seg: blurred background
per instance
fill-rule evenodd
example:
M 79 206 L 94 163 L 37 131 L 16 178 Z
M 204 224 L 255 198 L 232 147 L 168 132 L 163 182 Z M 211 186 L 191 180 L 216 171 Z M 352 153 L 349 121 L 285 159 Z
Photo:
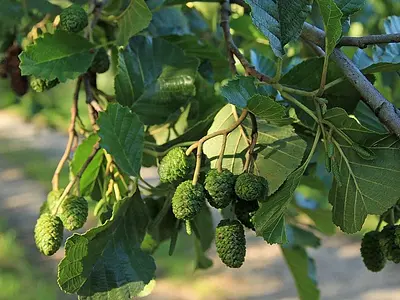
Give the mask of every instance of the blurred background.
M 74 82 L 66 82 L 45 93 L 30 92 L 19 98 L 13 92 L 7 79 L 0 79 L 0 300 L 7 299 L 29 300 L 75 299 L 59 291 L 56 280 L 57 265 L 63 254 L 63 248 L 49 259 L 40 255 L 33 242 L 33 229 L 40 207 L 51 187 L 50 181 L 57 163 L 63 152 L 67 138 L 66 131 L 69 120 L 69 111 Z M 215 265 L 207 271 L 194 271 L 194 250 L 189 247 L 188 237 L 182 234 L 179 238 L 177 249 L 172 257 L 168 257 L 168 245 L 162 245 L 155 256 L 158 267 L 157 280 L 152 294 L 144 297 L 148 299 L 194 300 L 201 299 L 297 299 L 296 287 L 281 255 L 279 247 L 269 245 L 254 236 L 254 232 L 247 232 L 248 243 L 246 261 L 241 270 L 226 269 L 216 256 L 215 249 L 211 249 L 209 254 Z M 366 270 L 360 258 L 359 245 L 363 233 L 376 227 L 377 218 L 369 217 L 366 222 L 363 231 L 354 235 L 345 235 L 338 232 L 334 237 L 322 237 L 322 247 L 310 252 L 317 264 L 317 276 L 322 299 L 360 299 L 371 300 L 400 299 L 399 267 L 391 263 L 381 272 L 376 274 Z M 365 9 L 353 17 L 349 35 L 358 36 L 383 32 L 382 24 L 385 17 L 392 15 L 400 15 L 400 1 L 368 0 Z M 398 74 L 377 74 L 376 85 L 387 98 L 399 104 L 400 87 Z M 108 94 L 113 94 L 111 71 L 98 77 L 99 88 Z M 304 186 L 299 188 L 296 197 L 298 201 L 305 201 L 317 197 L 326 197 L 326 195 L 315 195 Z M 155 170 L 145 169 L 143 176 L 153 182 L 157 180 Z M 61 178 L 61 185 L 66 184 L 68 177 L 66 169 Z M 347 53 L 352 56 L 354 49 L 346 49 Z M 287 54 L 292 55 L 298 50 L 295 48 Z M 88 226 L 95 224 L 95 220 L 89 220 Z M 86 109 L 85 103 L 81 100 L 82 110 Z M 337 228 L 329 228 L 333 233 Z

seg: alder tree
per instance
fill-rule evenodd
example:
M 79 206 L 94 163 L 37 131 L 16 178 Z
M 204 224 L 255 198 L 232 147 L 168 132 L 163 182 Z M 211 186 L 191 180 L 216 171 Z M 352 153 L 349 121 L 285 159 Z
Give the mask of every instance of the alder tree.
M 377 34 L 355 37 L 348 34 L 354 13 L 359 16 L 368 5 L 362 0 L 233 0 L 190 2 L 183 0 L 154 0 L 25 1 L 4 0 L 0 14 L 1 74 L 18 97 L 28 93 L 41 93 L 73 81 L 76 89 L 70 92 L 71 111 L 67 145 L 51 180 L 52 188 L 42 205 L 34 231 L 37 248 L 45 255 L 52 255 L 62 246 L 66 252 L 58 267 L 58 284 L 64 292 L 78 295 L 79 299 L 129 299 L 140 295 L 154 281 L 157 262 L 152 258 L 161 243 L 169 243 L 169 254 L 173 255 L 177 240 L 183 235 L 189 235 L 194 251 L 195 270 L 211 268 L 213 264 L 207 253 L 214 244 L 219 258 L 228 268 L 240 268 L 246 260 L 246 235 L 255 235 L 269 244 L 279 244 L 284 258 L 294 278 L 300 299 L 312 300 L 320 298 L 315 263 L 306 250 L 319 247 L 321 236 L 331 236 L 340 231 L 350 234 L 360 231 L 368 215 L 376 216 L 376 230 L 365 233 L 360 253 L 367 269 L 374 272 L 382 270 L 387 261 L 400 263 L 400 227 L 396 224 L 400 215 L 400 112 L 396 106 L 396 98 L 381 78 L 395 86 L 400 69 L 400 17 L 392 16 L 382 19 Z M 141 176 L 141 168 L 157 167 L 160 184 L 152 185 Z M 99 87 L 97 80 L 105 72 L 115 93 L 107 93 Z M 81 230 L 63 241 L 64 230 L 74 231 L 83 227 L 89 217 L 93 226 L 85 232 Z M 63 187 L 58 181 L 64 165 L 69 167 L 69 183 Z M 87 110 L 77 109 L 80 102 L 86 102 Z M 216 212 L 220 214 L 221 222 L 215 221 Z M 90 123 L 81 121 L 87 115 Z

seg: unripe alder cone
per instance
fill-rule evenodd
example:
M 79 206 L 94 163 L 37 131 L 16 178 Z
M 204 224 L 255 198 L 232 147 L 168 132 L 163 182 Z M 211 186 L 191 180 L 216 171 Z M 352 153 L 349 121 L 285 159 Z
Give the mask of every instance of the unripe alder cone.
M 255 228 L 252 220 L 255 214 L 259 207 L 259 205 L 257 201 L 248 201 L 238 200 L 235 205 L 235 214 L 238 220 L 246 227 L 250 229 L 255 230 Z
M 93 60 L 92 64 L 90 68 L 90 71 L 94 73 L 102 73 L 106 72 L 109 68 L 110 66 L 110 62 L 109 57 L 105 48 L 100 48 L 97 52 Z
M 377 272 L 381 271 L 384 267 L 386 262 L 386 258 L 380 244 L 380 232 L 372 231 L 365 234 L 362 240 L 360 250 L 363 261 L 368 270 L 373 272 Z
M 57 79 L 51 80 L 51 81 L 39 78 L 33 77 L 31 77 L 30 81 L 30 85 L 32 89 L 36 92 L 42 92 L 50 89 L 56 86 L 59 82 L 59 80 Z
M 188 180 L 181 183 L 177 188 L 172 199 L 172 209 L 174 214 L 177 219 L 184 220 L 190 220 L 194 218 L 200 211 L 205 201 L 205 194 L 203 186 L 199 184 L 193 185 L 191 180 Z
M 380 232 L 380 236 L 379 234 L 381 248 L 386 258 L 391 261 L 396 263 L 400 263 L 400 248 L 396 243 L 396 230 L 398 226 L 394 226 L 388 225 L 383 228 L 384 229 Z
M 234 174 L 228 170 L 224 169 L 220 172 L 215 169 L 211 169 L 207 174 L 205 180 L 204 187 L 207 193 L 207 198 L 211 206 L 218 208 L 224 208 L 229 205 L 234 198 L 235 198 L 234 189 L 236 178 Z
M 180 147 L 176 147 L 169 151 L 164 157 L 161 161 L 158 168 L 158 172 L 160 177 L 160 181 L 164 183 L 172 183 L 181 181 L 185 179 L 190 173 L 194 169 L 195 163 L 195 158 L 193 154 L 186 156 L 184 148 Z
M 58 211 L 58 215 L 62 221 L 66 229 L 70 231 L 76 230 L 81 228 L 85 223 L 87 219 L 88 213 L 88 204 L 85 198 L 81 197 L 74 196 L 70 196 L 64 200 L 60 207 Z
M 62 11 L 60 15 L 60 26 L 63 30 L 74 33 L 77 33 L 83 30 L 88 24 L 88 17 L 84 9 L 77 5 L 72 5 Z
M 260 201 L 260 202 L 264 201 L 267 196 L 268 192 L 268 185 L 267 181 L 263 177 L 248 173 L 243 173 L 237 177 L 235 185 L 235 192 L 238 197 L 243 200 L 250 201 Z
M 245 259 L 246 251 L 246 243 L 244 230 L 242 224 L 237 220 L 230 220 L 221 220 L 216 229 L 216 233 L 215 238 L 216 248 L 218 255 L 223 263 L 227 266 L 231 268 L 237 268 L 241 267 Z
M 54 254 L 60 247 L 63 239 L 63 224 L 60 218 L 49 213 L 44 213 L 38 218 L 34 231 L 34 236 L 35 242 L 39 251 L 45 255 L 49 256 Z

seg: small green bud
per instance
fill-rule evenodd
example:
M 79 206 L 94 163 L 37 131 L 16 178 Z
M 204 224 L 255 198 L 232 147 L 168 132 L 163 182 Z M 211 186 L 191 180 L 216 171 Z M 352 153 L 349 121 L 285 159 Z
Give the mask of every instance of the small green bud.
M 102 73 L 106 72 L 109 68 L 110 66 L 110 62 L 109 57 L 105 48 L 100 48 L 94 57 L 92 64 L 90 68 L 90 71 L 94 73 Z
M 60 15 L 60 26 L 63 30 L 74 33 L 77 33 L 83 30 L 88 24 L 88 17 L 84 9 L 81 7 L 77 5 L 72 5 L 62 11 Z
M 43 213 L 39 218 L 35 226 L 34 232 L 34 236 L 35 242 L 39 251 L 45 255 L 50 256 L 54 254 L 61 246 L 63 238 L 63 224 L 60 218 L 52 215 L 48 213 Z
M 386 260 L 385 256 L 380 244 L 379 232 L 372 231 L 365 234 L 362 240 L 360 250 L 363 261 L 368 270 L 374 272 L 378 272 L 382 270 L 385 266 Z
M 44 79 L 33 77 L 31 77 L 30 81 L 30 85 L 32 89 L 36 92 L 42 92 L 50 89 L 56 86 L 59 82 L 58 78 L 50 81 Z
M 215 169 L 211 169 L 206 176 L 204 187 L 207 192 L 207 198 L 211 206 L 218 208 L 224 208 L 229 205 L 235 196 L 234 189 L 236 178 L 234 174 L 228 170 L 225 169 L 220 172 Z
M 353 143 L 351 146 L 354 151 L 362 158 L 366 160 L 374 160 L 376 156 L 374 152 L 368 148 L 362 146 L 356 143 Z
M 85 223 L 87 219 L 88 213 L 88 204 L 85 198 L 82 197 L 70 196 L 63 201 L 58 211 L 58 215 L 62 221 L 66 229 L 70 231 L 76 230 L 81 228 Z
M 339 187 L 341 187 L 343 185 L 342 178 L 340 171 L 340 169 L 339 165 L 336 160 L 332 160 L 331 166 L 332 172 L 334 176 L 336 182 Z
M 259 205 L 257 201 L 248 201 L 238 200 L 235 205 L 235 214 L 238 220 L 246 227 L 250 229 L 255 230 L 255 228 L 252 219 L 254 216 L 259 207 Z
M 185 179 L 190 173 L 194 169 L 195 163 L 195 159 L 193 154 L 186 156 L 184 148 L 180 147 L 176 147 L 169 151 L 161 161 L 159 166 L 158 171 L 160 177 L 160 181 L 164 183 L 172 183 L 181 181 Z
M 331 158 L 334 156 L 335 149 L 334 145 L 330 140 L 327 145 L 327 155 L 330 159 Z
M 183 182 L 178 186 L 172 199 L 172 209 L 174 214 L 177 219 L 184 220 L 190 220 L 194 218 L 200 211 L 205 201 L 205 194 L 203 186 L 199 184 L 193 185 L 191 179 Z
M 221 220 L 216 229 L 216 233 L 215 238 L 216 248 L 218 255 L 223 263 L 227 266 L 231 268 L 237 268 L 241 267 L 245 259 L 246 251 L 246 243 L 244 231 L 243 227 L 238 220 Z
M 248 201 L 260 201 L 260 202 L 264 201 L 267 196 L 268 192 L 268 183 L 263 177 L 248 173 L 244 173 L 239 175 L 236 181 L 235 186 L 235 190 L 236 194 L 240 199 Z

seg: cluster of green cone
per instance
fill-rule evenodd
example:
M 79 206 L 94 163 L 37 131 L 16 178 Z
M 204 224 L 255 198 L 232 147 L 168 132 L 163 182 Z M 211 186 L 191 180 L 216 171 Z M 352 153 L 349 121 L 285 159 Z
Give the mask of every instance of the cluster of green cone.
M 210 205 L 215 208 L 220 209 L 225 208 L 232 203 L 237 220 L 223 220 L 217 225 L 215 241 L 218 255 L 221 259 L 228 267 L 239 268 L 244 262 L 246 250 L 246 243 L 243 225 L 254 230 L 252 218 L 259 207 L 258 203 L 266 200 L 268 193 L 268 185 L 265 178 L 249 173 L 243 173 L 239 175 L 235 175 L 227 169 L 218 170 L 212 169 L 207 172 L 203 184 L 199 183 L 194 184 L 190 178 L 195 167 L 195 158 L 193 154 L 187 156 L 184 148 L 178 147 L 171 149 L 161 161 L 158 170 L 161 182 L 166 183 L 178 184 L 172 199 L 172 211 L 177 219 L 189 222 L 198 214 L 207 200 Z
M 363 261 L 365 265 L 369 270 L 373 272 L 377 272 L 381 271 L 384 267 L 387 260 L 391 261 L 397 264 L 400 263 L 400 225 L 387 225 L 380 231 L 372 231 L 365 234 L 362 240 L 360 250 Z
M 43 204 L 40 210 L 40 215 L 35 226 L 34 233 L 35 242 L 39 251 L 48 256 L 53 255 L 61 246 L 63 239 L 63 232 L 64 228 L 70 231 L 80 229 L 86 222 L 88 214 L 88 204 L 85 198 L 76 196 L 68 196 L 61 202 L 59 201 L 62 191 L 53 191 L 49 193 L 47 200 Z

